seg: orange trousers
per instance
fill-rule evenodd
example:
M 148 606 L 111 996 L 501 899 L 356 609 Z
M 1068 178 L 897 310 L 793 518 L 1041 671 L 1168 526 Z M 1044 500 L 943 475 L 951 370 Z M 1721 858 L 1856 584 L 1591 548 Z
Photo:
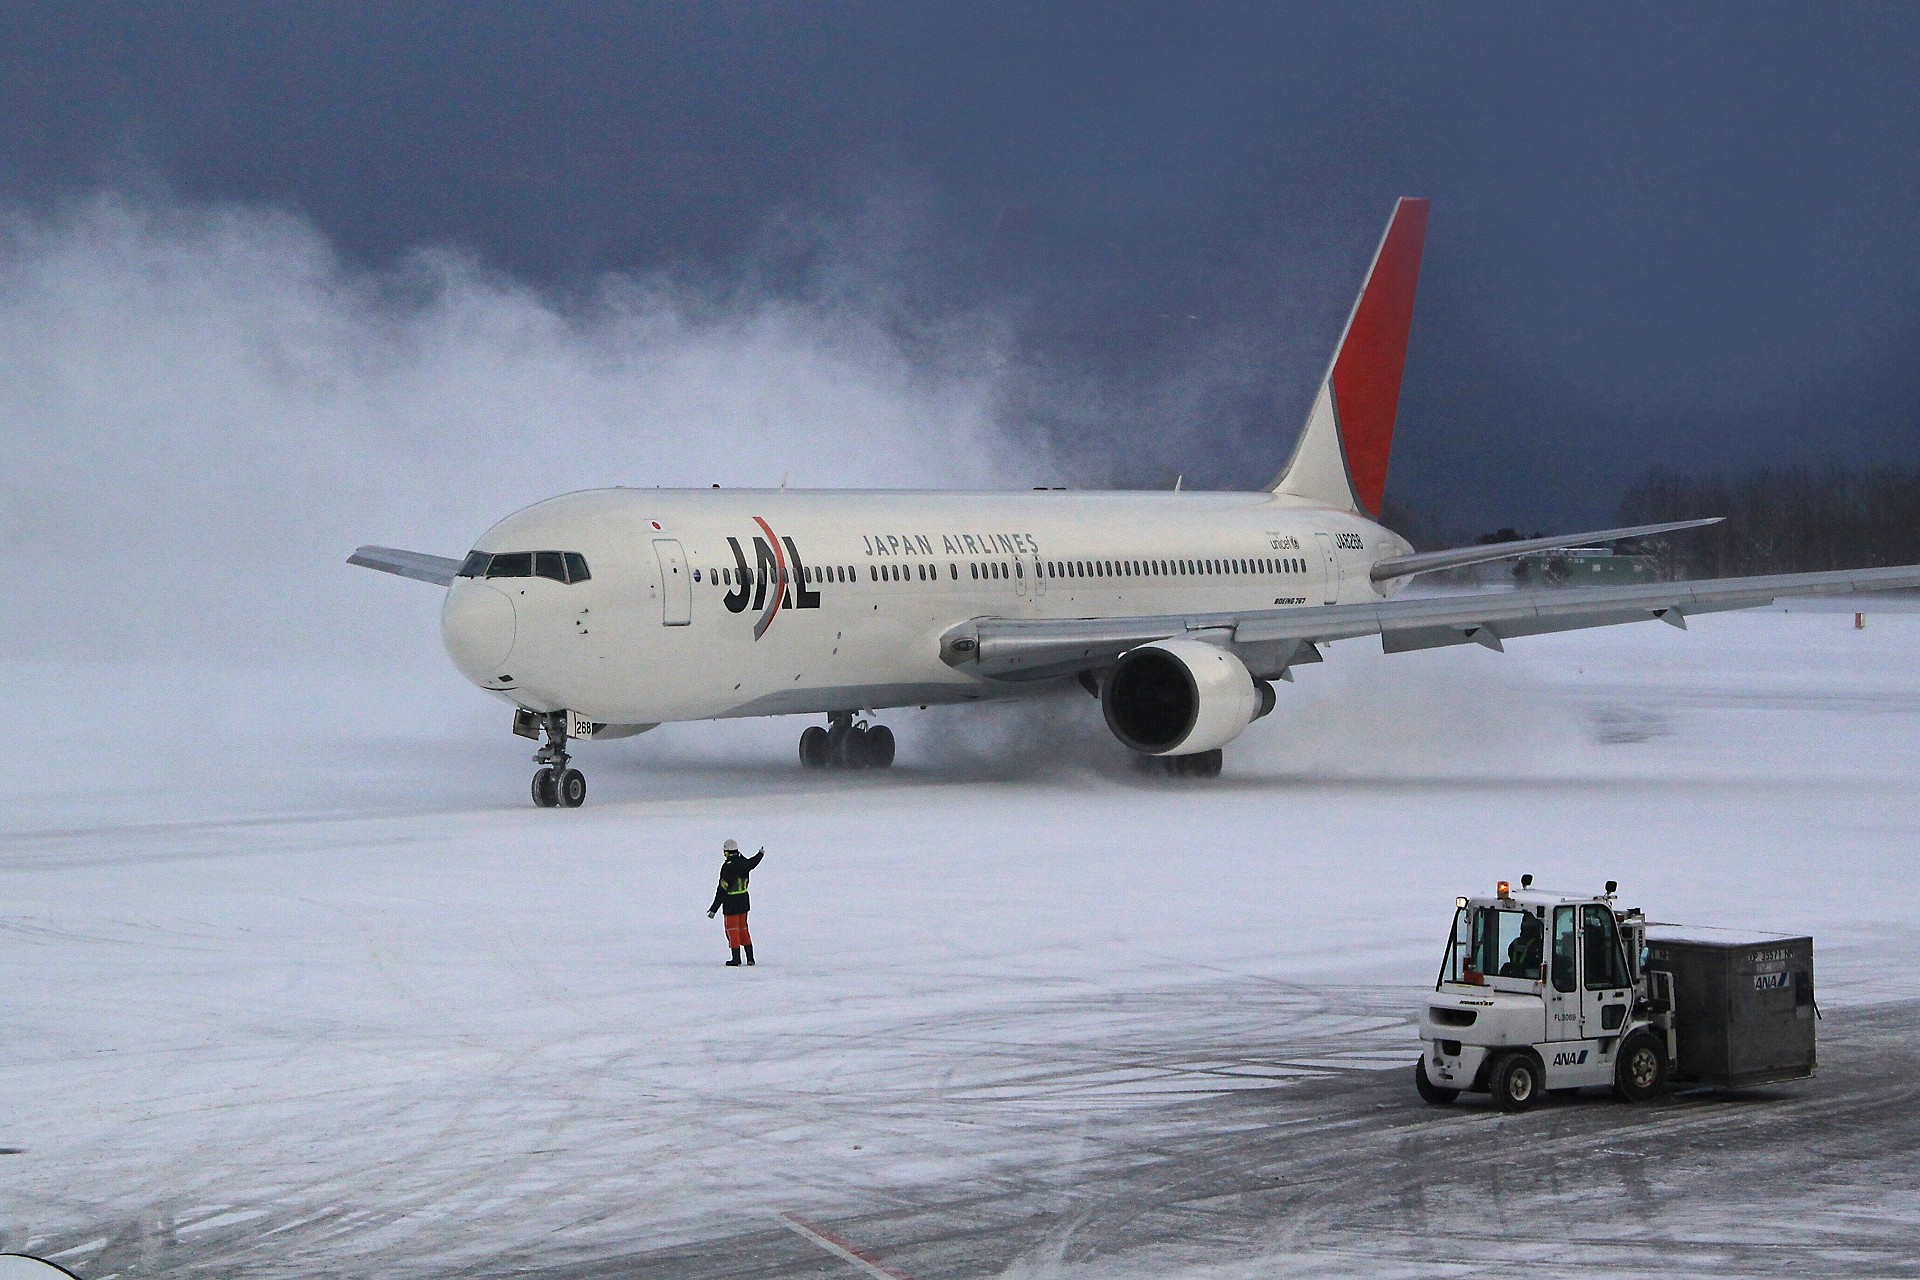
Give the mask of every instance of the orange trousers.
M 735 915 L 724 915 L 727 944 L 733 948 L 753 946 L 748 926 L 748 917 L 747 912 Z

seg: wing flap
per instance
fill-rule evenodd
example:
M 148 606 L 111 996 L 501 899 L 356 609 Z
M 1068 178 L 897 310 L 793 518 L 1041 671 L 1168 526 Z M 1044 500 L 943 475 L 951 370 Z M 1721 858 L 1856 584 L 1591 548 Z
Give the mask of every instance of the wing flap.
M 359 547 L 348 559 L 347 563 L 441 586 L 451 585 L 461 566 L 462 560 L 393 548 L 368 545 Z

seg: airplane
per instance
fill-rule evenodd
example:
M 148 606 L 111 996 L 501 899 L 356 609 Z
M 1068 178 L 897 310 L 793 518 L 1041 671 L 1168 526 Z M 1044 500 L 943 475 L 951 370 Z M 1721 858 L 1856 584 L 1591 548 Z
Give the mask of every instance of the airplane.
M 1218 776 L 1225 746 L 1279 704 L 1275 688 L 1334 640 L 1375 635 L 1389 654 L 1466 643 L 1501 651 L 1504 641 L 1537 634 L 1655 619 L 1683 628 L 1691 614 L 1768 605 L 1783 597 L 1920 587 L 1920 566 L 1626 585 L 1401 596 L 1415 576 L 1542 551 L 1673 532 L 1716 522 L 1694 519 L 1420 553 L 1379 521 L 1429 209 L 1425 199 L 1398 200 L 1289 461 L 1264 491 L 1028 492 L 596 489 L 547 499 L 493 524 L 463 560 L 372 545 L 358 548 L 348 562 L 445 587 L 441 634 L 451 661 L 470 682 L 514 707 L 513 731 L 539 741 L 531 795 L 539 807 L 579 807 L 587 791 L 568 744 L 632 736 L 668 722 L 795 714 L 826 716 L 799 736 L 805 767 L 887 768 L 895 757 L 894 734 L 872 714 L 885 709 L 1018 697 L 1076 682 L 1097 699 L 1109 730 L 1147 767 L 1185 776 Z

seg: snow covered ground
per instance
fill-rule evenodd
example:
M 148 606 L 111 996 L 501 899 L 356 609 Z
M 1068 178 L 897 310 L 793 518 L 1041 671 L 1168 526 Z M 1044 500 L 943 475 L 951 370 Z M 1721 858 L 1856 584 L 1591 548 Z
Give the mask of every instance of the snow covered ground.
M 1647 1250 L 1646 1271 L 1785 1274 L 1848 1256 L 1856 1273 L 1920 1274 L 1914 1107 L 1848 1102 L 1849 1063 L 1912 1041 L 1920 943 L 1914 884 L 1920 833 L 1920 614 L 1872 605 L 1864 631 L 1843 611 L 1745 613 L 1526 641 L 1388 658 L 1361 641 L 1337 643 L 1230 752 L 1214 782 L 1135 775 L 1079 693 L 1042 706 L 894 713 L 902 761 L 886 775 L 805 774 L 793 760 L 798 721 L 672 727 L 579 753 L 593 790 L 583 811 L 536 811 L 526 800 L 528 744 L 507 734 L 505 713 L 436 662 L 396 677 L 338 670 L 3 663 L 17 718 L 0 756 L 0 1012 L 0 1247 L 49 1253 L 81 1275 L 693 1274 L 860 1274 L 792 1224 L 823 1224 L 901 1275 L 1113 1274 L 1335 1272 L 1441 1272 L 1467 1209 L 1427 1201 L 1407 1143 L 1513 1143 L 1556 1165 L 1550 1184 L 1502 1183 Z M 1644 1113 L 1596 1101 L 1513 1117 L 1419 1108 L 1407 1079 L 1413 1005 L 1434 969 L 1454 894 L 1524 873 L 1570 887 L 1615 880 L 1656 919 L 1812 932 L 1833 1075 L 1775 1093 L 1787 1108 L 1677 1100 L 1662 1125 L 1706 1124 L 1749 1174 L 1783 1155 L 1762 1128 L 1804 1105 L 1829 1144 L 1850 1131 L 1880 1135 L 1852 1155 L 1826 1148 L 1779 1233 L 1783 1206 L 1649 1194 L 1580 1209 L 1585 1157 L 1632 1147 L 1646 1178 L 1670 1167 Z M 759 968 L 727 970 L 719 925 L 704 916 L 724 836 L 770 851 L 753 884 Z M 1391 1214 L 1349 1220 L 1311 1192 L 1304 1157 L 1353 1139 L 1348 1173 L 1397 1189 Z M 1238 1184 L 1229 1219 L 1161 1216 L 1171 1183 L 1139 1176 L 1179 1151 L 1183 1195 L 1271 1164 L 1265 1200 Z M 1578 1237 L 1536 1231 L 1478 1259 L 1576 1269 Z M 886 1223 L 945 1223 L 887 1254 Z M 1776 1253 L 1711 1251 L 1772 1230 Z

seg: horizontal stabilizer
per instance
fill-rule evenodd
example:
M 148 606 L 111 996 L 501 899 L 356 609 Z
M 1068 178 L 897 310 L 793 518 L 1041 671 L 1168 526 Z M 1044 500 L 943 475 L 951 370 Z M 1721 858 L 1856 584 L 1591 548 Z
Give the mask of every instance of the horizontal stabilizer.
M 1554 550 L 1654 535 L 1720 523 L 1723 517 L 1706 518 L 1560 535 L 1415 554 L 1382 560 L 1373 566 L 1370 575 L 1375 582 L 1506 559 L 1541 551 Z
M 412 551 L 370 545 L 360 547 L 348 559 L 347 563 L 441 586 L 451 585 L 461 565 L 461 560 Z

